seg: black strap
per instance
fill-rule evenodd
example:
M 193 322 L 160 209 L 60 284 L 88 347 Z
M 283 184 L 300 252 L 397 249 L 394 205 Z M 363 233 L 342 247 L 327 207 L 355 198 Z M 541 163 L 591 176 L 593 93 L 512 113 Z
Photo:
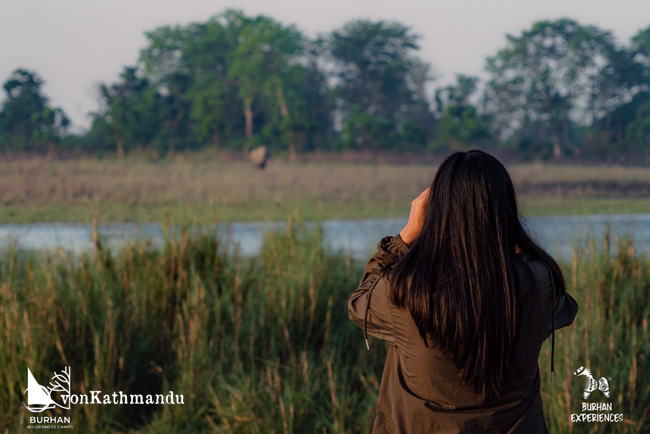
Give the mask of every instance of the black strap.
M 556 289 L 553 275 L 549 266 L 544 261 L 543 263 L 549 273 L 551 279 L 552 291 L 552 311 L 551 309 L 552 317 L 552 337 L 551 360 L 551 383 L 554 379 L 554 361 L 555 339 L 555 311 L 556 307 L 555 303 Z

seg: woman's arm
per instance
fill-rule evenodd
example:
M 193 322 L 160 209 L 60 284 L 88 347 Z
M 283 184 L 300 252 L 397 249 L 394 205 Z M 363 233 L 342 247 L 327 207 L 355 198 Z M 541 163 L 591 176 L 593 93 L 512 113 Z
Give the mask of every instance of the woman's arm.
M 384 237 L 377 246 L 377 252 L 368 262 L 359 286 L 352 294 L 348 303 L 348 315 L 353 322 L 364 330 L 364 338 L 367 333 L 384 340 L 394 343 L 394 337 L 389 298 L 389 286 L 383 274 L 389 265 L 399 260 L 409 249 L 409 245 L 414 242 L 421 230 L 429 195 L 429 187 L 412 201 L 408 223 L 396 237 Z
M 430 188 L 428 188 L 412 201 L 409 219 L 406 226 L 402 230 L 400 233 L 402 239 L 409 247 L 415 240 L 421 231 L 427 203 L 429 196 Z
M 358 287 L 352 294 L 348 302 L 348 316 L 358 326 L 363 329 L 365 324 L 367 333 L 375 337 L 394 343 L 393 327 L 389 299 L 389 286 L 382 272 L 391 264 L 400 259 L 409 249 L 408 245 L 404 243 L 400 235 L 393 237 L 385 237 L 379 242 L 376 253 L 367 263 L 364 274 Z

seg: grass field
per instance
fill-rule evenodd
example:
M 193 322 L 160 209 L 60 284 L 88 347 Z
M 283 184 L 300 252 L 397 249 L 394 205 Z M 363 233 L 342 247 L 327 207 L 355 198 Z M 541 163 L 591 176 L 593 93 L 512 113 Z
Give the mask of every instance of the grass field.
M 366 352 L 361 333 L 347 318 L 346 300 L 361 278 L 362 264 L 324 250 L 320 234 L 289 224 L 286 231 L 268 235 L 258 258 L 231 256 L 213 235 L 183 232 L 167 238 L 161 250 L 141 241 L 129 244 L 111 254 L 100 249 L 78 256 L 62 250 L 35 253 L 0 251 L 0 432 L 25 432 L 30 414 L 23 407 L 27 365 L 43 381 L 65 365 L 72 368 L 72 393 L 105 392 L 184 394 L 183 406 L 79 405 L 68 411 L 45 414 L 70 416 L 78 432 L 296 432 L 367 433 L 372 422 L 386 349 L 378 340 Z M 412 198 L 429 185 L 436 168 L 432 162 L 407 162 L 322 160 L 291 163 L 275 158 L 266 170 L 260 172 L 241 159 L 195 154 L 160 161 L 107 159 L 47 160 L 41 158 L 0 160 L 0 222 L 91 222 L 96 212 L 102 222 L 150 222 L 199 223 L 263 220 L 293 220 L 407 216 Z M 650 424 L 650 303 L 650 264 L 647 258 L 635 255 L 633 246 L 617 240 L 619 253 L 611 256 L 598 253 L 593 242 L 575 253 L 573 261 L 562 264 L 568 288 L 582 307 L 573 326 L 557 333 L 555 384 L 548 377 L 550 342 L 544 345 L 539 361 L 545 414 L 551 432 L 648 432 Z M 527 215 L 650 212 L 650 170 L 612 166 L 574 166 L 531 163 L 508 165 Z M 621 424 L 571 423 L 570 414 L 580 412 L 584 379 L 572 376 L 579 366 L 591 367 L 595 373 L 611 377 L 613 412 L 624 414 Z
M 305 219 L 392 217 L 408 215 L 411 200 L 429 185 L 435 172 L 435 164 L 371 162 L 355 163 L 334 160 L 291 163 L 275 158 L 264 171 L 257 170 L 241 159 L 203 154 L 191 154 L 154 162 L 142 158 L 97 160 L 92 158 L 52 161 L 41 158 L 0 160 L 0 223 L 53 222 L 91 222 L 94 209 L 104 222 L 163 222 L 166 217 L 178 223 L 201 223 L 268 220 L 284 220 L 289 212 Z M 650 169 L 613 166 L 576 166 L 527 163 L 508 166 L 519 191 L 525 215 L 637 213 L 650 212 Z
M 71 366 L 73 394 L 82 394 L 94 390 L 142 394 L 175 392 L 184 396 L 184 405 L 76 405 L 66 411 L 49 411 L 43 414 L 70 416 L 76 432 L 118 432 L 367 433 L 372 422 L 387 347 L 375 339 L 367 352 L 360 331 L 347 319 L 347 299 L 360 280 L 363 264 L 324 251 L 320 234 L 289 225 L 288 230 L 267 237 L 260 256 L 251 260 L 226 255 L 214 236 L 182 233 L 168 239 L 160 251 L 145 244 L 129 244 L 114 255 L 98 250 L 76 258 L 61 250 L 42 255 L 5 252 L 0 254 L 0 432 L 25 432 L 30 414 L 23 406 L 27 365 L 38 379 L 46 379 L 65 366 Z M 650 421 L 650 341 L 649 320 L 650 265 L 647 258 L 635 256 L 631 245 L 622 243 L 616 256 L 598 254 L 593 243 L 576 253 L 572 262 L 562 264 L 568 288 L 581 307 L 574 325 L 557 333 L 555 383 L 549 380 L 550 341 L 544 345 L 540 359 L 541 389 L 547 423 L 553 433 L 621 432 L 630 433 L 648 432 Z M 622 423 L 570 423 L 570 414 L 580 412 L 585 379 L 572 376 L 580 365 L 611 378 L 613 412 L 623 414 Z M 600 402 L 602 395 L 595 394 L 589 402 Z

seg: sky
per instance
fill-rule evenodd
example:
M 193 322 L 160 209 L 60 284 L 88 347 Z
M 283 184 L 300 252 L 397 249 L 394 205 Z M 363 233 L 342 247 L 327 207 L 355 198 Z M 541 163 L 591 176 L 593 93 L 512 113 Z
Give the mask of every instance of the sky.
M 568 17 L 585 24 L 592 24 L 613 32 L 619 43 L 626 43 L 637 31 L 650 26 L 650 1 L 646 0 L 447 0 L 325 0 L 241 0 L 237 1 L 177 0 L 3 0 L 0 16 L 0 82 L 4 83 L 13 71 L 20 67 L 36 71 L 46 81 L 43 90 L 51 105 L 63 108 L 79 132 L 91 122 L 88 113 L 99 108 L 98 84 L 115 82 L 123 66 L 136 64 L 139 51 L 146 46 L 144 32 L 163 25 L 201 22 L 229 8 L 241 9 L 248 15 L 265 14 L 285 24 L 294 24 L 309 37 L 335 30 L 350 20 L 361 19 L 397 21 L 409 26 L 421 36 L 419 57 L 431 64 L 437 78 L 435 85 L 451 84 L 456 73 L 482 75 L 486 57 L 494 55 L 506 42 L 506 34 L 519 35 L 538 20 Z

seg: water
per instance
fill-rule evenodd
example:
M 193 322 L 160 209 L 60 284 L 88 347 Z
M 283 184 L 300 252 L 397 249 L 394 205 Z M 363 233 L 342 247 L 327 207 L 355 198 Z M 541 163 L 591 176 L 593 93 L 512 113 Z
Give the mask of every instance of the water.
M 650 214 L 633 215 L 604 215 L 537 217 L 527 219 L 524 223 L 528 230 L 551 254 L 564 259 L 570 258 L 577 242 L 584 246 L 586 234 L 601 244 L 608 227 L 612 236 L 629 237 L 633 240 L 637 253 L 650 254 Z M 50 251 L 59 248 L 76 253 L 92 250 L 92 229 L 89 225 L 62 223 L 37 223 L 39 224 L 0 225 L 0 250 L 15 245 L 20 249 Z M 322 222 L 322 229 L 326 245 L 333 250 L 349 254 L 358 259 L 364 259 L 373 253 L 376 245 L 383 236 L 397 234 L 406 223 L 407 218 L 387 218 L 383 219 L 348 220 L 327 220 Z M 238 249 L 243 256 L 254 256 L 260 251 L 263 235 L 266 231 L 279 230 L 286 226 L 282 223 L 260 222 L 256 223 L 235 223 L 217 226 L 218 235 L 229 247 L 231 251 Z M 114 249 L 134 239 L 150 240 L 155 246 L 161 246 L 163 238 L 161 226 L 157 223 L 142 224 L 121 223 L 99 225 L 99 235 L 107 247 Z

